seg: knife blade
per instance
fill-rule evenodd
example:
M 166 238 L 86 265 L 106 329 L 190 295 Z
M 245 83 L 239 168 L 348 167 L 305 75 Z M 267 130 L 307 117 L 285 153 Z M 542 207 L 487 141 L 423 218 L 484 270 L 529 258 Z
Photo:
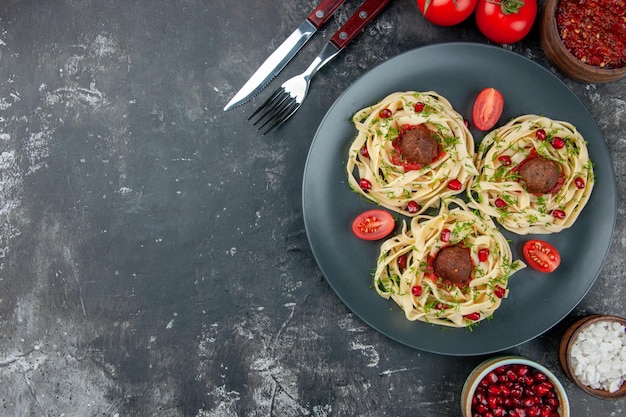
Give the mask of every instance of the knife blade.
M 265 88 L 269 83 L 287 64 L 320 27 L 325 23 L 345 0 L 323 0 L 289 37 L 270 55 L 229 102 L 224 108 L 224 112 L 230 110 L 246 102 Z

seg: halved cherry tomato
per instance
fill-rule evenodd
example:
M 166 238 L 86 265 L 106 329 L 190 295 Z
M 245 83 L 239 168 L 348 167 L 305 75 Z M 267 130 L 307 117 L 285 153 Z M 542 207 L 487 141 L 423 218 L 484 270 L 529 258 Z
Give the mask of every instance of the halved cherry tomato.
M 552 272 L 560 265 L 561 259 L 559 252 L 556 248 L 547 242 L 540 240 L 528 240 L 523 247 L 523 254 L 528 264 L 533 268 L 541 272 Z
M 376 240 L 381 239 L 391 233 L 395 226 L 395 222 L 393 216 L 387 211 L 379 209 L 372 209 L 359 214 L 352 223 L 352 232 L 359 238 L 365 240 Z
M 504 99 L 501 93 L 494 88 L 489 87 L 482 90 L 478 95 L 474 103 L 473 110 L 473 121 L 476 128 L 482 131 L 488 130 L 494 127 L 498 121 L 503 111 L 504 103 Z
M 424 17 L 430 22 L 436 25 L 443 26 L 450 26 L 458 24 L 465 20 L 471 15 L 475 8 L 478 0 L 416 0 L 417 6 Z
M 537 0 L 479 0 L 476 8 L 475 17 L 478 28 L 488 39 L 496 43 L 503 44 L 511 44 L 519 41 L 529 33 L 535 20 L 537 13 Z

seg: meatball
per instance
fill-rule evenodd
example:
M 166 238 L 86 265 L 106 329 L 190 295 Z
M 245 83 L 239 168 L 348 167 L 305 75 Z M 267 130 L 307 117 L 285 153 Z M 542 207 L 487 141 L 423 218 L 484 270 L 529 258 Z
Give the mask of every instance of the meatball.
M 547 193 L 555 187 L 558 181 L 560 173 L 559 167 L 557 162 L 538 156 L 527 161 L 522 164 L 519 170 L 520 179 L 525 185 L 527 191 L 533 194 L 543 194 Z
M 410 162 L 425 165 L 430 163 L 438 156 L 438 141 L 433 137 L 433 133 L 425 124 L 420 124 L 409 130 L 408 130 L 401 136 L 399 144 L 403 158 Z
M 473 266 L 469 249 L 456 246 L 449 246 L 440 250 L 434 261 L 434 271 L 437 276 L 452 283 L 459 284 L 467 281 L 470 279 Z

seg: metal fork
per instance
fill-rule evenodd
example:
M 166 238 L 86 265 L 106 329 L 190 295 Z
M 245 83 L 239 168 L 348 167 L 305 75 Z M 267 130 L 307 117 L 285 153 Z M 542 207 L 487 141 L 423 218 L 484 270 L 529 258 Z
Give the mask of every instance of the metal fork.
M 266 126 L 270 126 L 262 133 L 264 135 L 282 124 L 298 110 L 306 98 L 310 85 L 312 77 L 326 64 L 342 51 L 347 44 L 372 20 L 383 10 L 390 0 L 366 0 L 333 36 L 318 55 L 304 72 L 284 82 L 247 120 L 251 120 L 258 115 L 257 119 L 253 122 L 253 126 L 260 124 L 258 131 Z

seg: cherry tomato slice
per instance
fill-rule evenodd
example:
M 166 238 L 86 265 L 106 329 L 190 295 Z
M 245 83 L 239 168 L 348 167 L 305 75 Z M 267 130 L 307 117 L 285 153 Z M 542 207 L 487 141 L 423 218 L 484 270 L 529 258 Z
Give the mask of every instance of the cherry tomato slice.
M 478 95 L 474 103 L 472 116 L 475 127 L 483 132 L 494 127 L 502 114 L 504 105 L 504 99 L 501 93 L 494 88 L 489 87 L 482 90 Z
M 560 255 L 557 249 L 547 242 L 540 240 L 528 240 L 523 247 L 523 253 L 526 260 L 529 265 L 536 270 L 542 272 L 552 272 L 560 265 L 561 259 Z
M 376 240 L 381 239 L 391 233 L 395 226 L 395 222 L 393 217 L 388 211 L 377 209 L 372 209 L 359 214 L 352 223 L 352 232 L 359 238 L 365 240 Z

